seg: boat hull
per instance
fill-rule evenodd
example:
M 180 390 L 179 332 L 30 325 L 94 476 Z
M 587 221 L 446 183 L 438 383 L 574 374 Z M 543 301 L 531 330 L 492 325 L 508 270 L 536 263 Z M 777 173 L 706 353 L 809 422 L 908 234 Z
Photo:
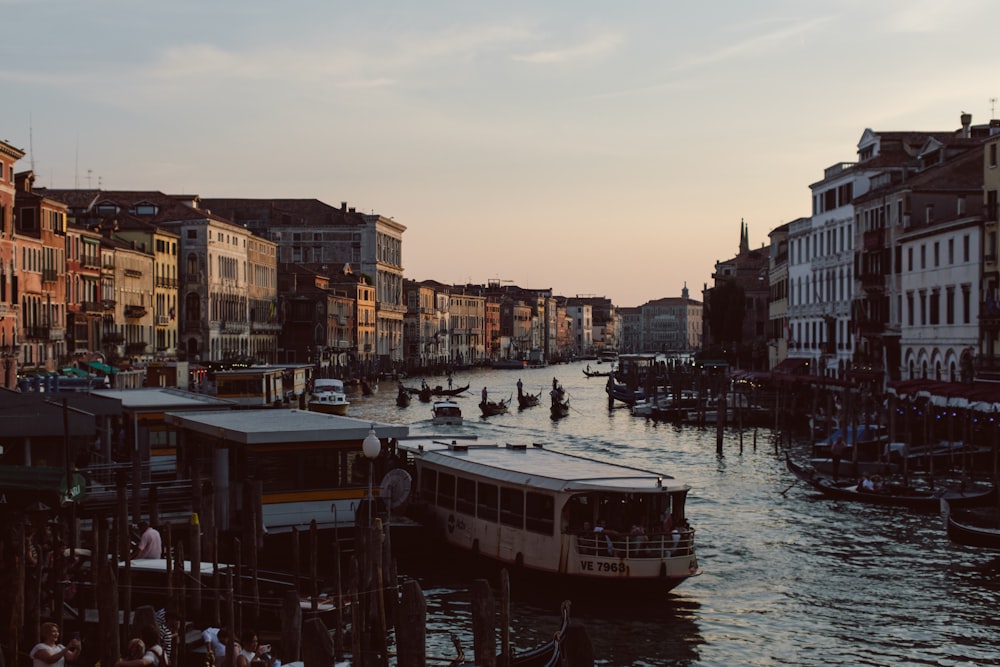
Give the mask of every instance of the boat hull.
M 348 415 L 349 403 L 328 403 L 324 402 L 310 401 L 308 408 L 310 411 L 319 413 L 343 416 Z

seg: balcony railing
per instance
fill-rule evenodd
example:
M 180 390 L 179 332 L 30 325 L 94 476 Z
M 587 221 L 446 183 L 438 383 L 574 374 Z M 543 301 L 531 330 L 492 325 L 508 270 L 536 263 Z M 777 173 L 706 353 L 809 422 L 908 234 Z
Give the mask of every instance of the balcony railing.
M 49 337 L 49 327 L 37 326 L 24 327 L 24 334 L 26 338 L 47 340 Z
M 147 310 L 144 306 L 134 305 L 126 305 L 124 308 L 124 314 L 126 318 L 140 318 L 146 315 Z
M 174 288 L 178 287 L 178 281 L 174 278 L 161 277 L 157 277 L 155 281 L 156 287 L 163 288 Z
M 137 278 L 142 278 L 143 272 L 139 270 L 133 269 L 125 269 L 123 273 L 126 277 Z

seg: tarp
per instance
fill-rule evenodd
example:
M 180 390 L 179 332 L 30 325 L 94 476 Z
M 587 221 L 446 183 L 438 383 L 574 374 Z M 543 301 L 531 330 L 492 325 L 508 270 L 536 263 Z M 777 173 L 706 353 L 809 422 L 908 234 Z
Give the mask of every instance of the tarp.
M 0 506 L 24 503 L 39 500 L 58 506 L 80 501 L 86 489 L 86 479 L 78 472 L 71 473 L 72 484 L 67 488 L 67 474 L 64 468 L 45 466 L 0 466 Z
M 68 376 L 83 377 L 88 377 L 89 373 L 84 370 L 74 366 L 69 366 L 62 368 L 60 372 L 64 375 Z
M 110 374 L 119 373 L 118 369 L 104 363 L 94 361 L 96 362 L 89 362 L 88 365 L 92 368 L 106 374 Z

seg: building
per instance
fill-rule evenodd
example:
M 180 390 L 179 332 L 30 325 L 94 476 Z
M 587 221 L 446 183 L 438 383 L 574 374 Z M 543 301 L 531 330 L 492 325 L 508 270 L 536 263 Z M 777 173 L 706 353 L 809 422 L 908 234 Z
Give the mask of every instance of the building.
M 15 178 L 15 163 L 25 155 L 24 151 L 0 140 L 0 362 L 3 375 L 0 384 L 6 388 L 14 388 L 18 369 L 18 362 L 20 350 L 18 339 L 19 319 L 19 308 L 18 287 L 14 239 L 15 235 L 14 220 L 16 183 Z
M 686 283 L 680 297 L 668 297 L 648 302 L 640 307 L 640 344 L 642 352 L 654 352 L 678 355 L 689 355 L 700 351 L 703 326 L 702 304 L 690 298 Z

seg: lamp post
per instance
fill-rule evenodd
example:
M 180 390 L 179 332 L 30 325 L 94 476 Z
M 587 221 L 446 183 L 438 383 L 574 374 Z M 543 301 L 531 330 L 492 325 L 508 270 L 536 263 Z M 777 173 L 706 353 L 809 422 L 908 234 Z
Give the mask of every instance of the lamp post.
M 362 452 L 369 462 L 368 489 L 368 510 L 369 528 L 372 524 L 373 486 L 373 470 L 374 460 L 381 454 L 381 443 L 375 432 L 374 425 L 372 423 L 370 429 L 362 444 Z

